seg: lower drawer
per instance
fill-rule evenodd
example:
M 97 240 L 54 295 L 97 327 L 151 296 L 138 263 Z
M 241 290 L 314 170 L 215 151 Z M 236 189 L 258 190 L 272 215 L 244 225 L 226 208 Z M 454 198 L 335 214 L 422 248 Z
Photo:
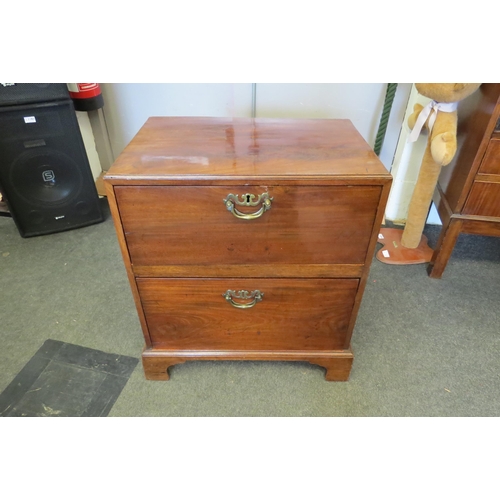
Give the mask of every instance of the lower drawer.
M 500 217 L 500 183 L 474 182 L 465 205 L 462 213 L 466 215 L 473 215 L 491 217 Z
M 338 350 L 344 347 L 359 281 L 355 279 L 202 279 L 138 278 L 137 283 L 153 347 L 176 350 Z

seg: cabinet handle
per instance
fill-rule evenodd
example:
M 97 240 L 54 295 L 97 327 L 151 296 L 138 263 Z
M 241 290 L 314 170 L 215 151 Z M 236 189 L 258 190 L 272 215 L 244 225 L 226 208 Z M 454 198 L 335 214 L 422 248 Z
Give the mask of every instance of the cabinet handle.
M 261 195 L 260 194 L 255 202 L 255 195 L 249 193 L 242 195 L 242 200 L 239 199 L 239 195 L 229 194 L 223 201 L 228 211 L 230 211 L 236 218 L 250 220 L 255 219 L 261 216 L 263 213 L 271 208 L 271 202 L 274 198 L 269 197 L 269 193 L 266 192 Z M 235 204 L 241 206 L 249 206 L 253 207 L 262 203 L 262 207 L 255 213 L 245 213 L 241 212 L 235 208 Z
M 263 300 L 264 293 L 256 290 L 249 292 L 245 290 L 241 290 L 237 292 L 233 290 L 228 290 L 221 295 L 226 299 L 226 301 L 236 308 L 243 309 L 251 308 L 255 306 L 257 302 L 259 302 Z M 253 299 L 251 302 L 242 303 L 236 302 L 232 299 L 248 300 Z

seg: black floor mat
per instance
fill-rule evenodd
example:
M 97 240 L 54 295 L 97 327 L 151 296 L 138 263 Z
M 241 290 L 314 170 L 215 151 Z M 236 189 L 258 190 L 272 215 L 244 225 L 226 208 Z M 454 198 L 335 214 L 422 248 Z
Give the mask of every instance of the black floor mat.
M 128 380 L 139 360 L 132 357 L 117 355 L 49 339 L 43 345 L 0 395 L 0 416 L 9 417 L 27 416 L 32 417 L 58 416 L 63 417 L 102 417 L 107 416 Z

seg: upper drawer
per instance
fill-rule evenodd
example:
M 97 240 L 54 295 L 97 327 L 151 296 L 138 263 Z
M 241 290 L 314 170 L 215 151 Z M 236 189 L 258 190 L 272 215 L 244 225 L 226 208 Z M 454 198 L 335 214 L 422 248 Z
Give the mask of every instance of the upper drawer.
M 116 198 L 133 266 L 235 265 L 280 264 L 364 264 L 381 192 L 381 186 L 206 186 L 201 187 L 175 186 L 115 186 Z M 254 195 L 254 204 L 264 192 L 270 200 L 270 208 L 265 210 L 262 201 L 254 206 L 239 205 L 233 201 L 234 208 L 243 214 L 262 214 L 251 219 L 239 218 L 229 211 L 224 201 L 231 193 L 239 201 L 253 201 L 246 195 Z
M 500 174 L 500 139 L 498 140 L 492 140 L 490 141 L 481 165 L 479 169 L 479 173 L 492 174 Z

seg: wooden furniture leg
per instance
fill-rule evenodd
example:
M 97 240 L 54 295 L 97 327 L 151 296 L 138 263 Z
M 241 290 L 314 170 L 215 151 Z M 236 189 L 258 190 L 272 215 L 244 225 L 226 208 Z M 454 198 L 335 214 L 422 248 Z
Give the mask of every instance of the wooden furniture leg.
M 171 366 L 185 362 L 186 361 L 178 358 L 170 359 L 165 357 L 161 357 L 147 354 L 152 352 L 145 349 L 142 356 L 142 361 L 146 380 L 156 380 L 161 381 L 169 380 L 170 378 L 168 370 Z
M 448 225 L 444 226 L 442 230 L 435 250 L 432 257 L 430 265 L 428 267 L 428 275 L 432 278 L 439 279 L 441 278 L 447 264 L 462 228 L 462 220 L 455 218 L 450 218 Z
M 316 352 L 309 354 L 305 352 L 289 353 L 284 353 L 280 356 L 272 358 L 272 354 L 264 352 L 246 352 L 242 351 L 222 352 L 205 352 L 201 351 L 193 352 L 188 356 L 183 356 L 178 352 L 172 354 L 165 351 L 157 351 L 146 348 L 142 354 L 142 360 L 145 376 L 147 380 L 169 380 L 170 378 L 168 371 L 170 367 L 187 361 L 206 360 L 266 360 L 300 361 L 318 365 L 326 369 L 325 380 L 330 381 L 348 381 L 353 362 L 353 354 L 350 348 L 343 351 L 331 352 L 327 354 L 318 356 Z
M 353 362 L 353 357 L 345 358 L 341 358 L 333 359 L 329 362 L 325 360 L 320 360 L 314 361 L 314 364 L 317 364 L 326 368 L 325 379 L 327 381 L 348 381 Z

